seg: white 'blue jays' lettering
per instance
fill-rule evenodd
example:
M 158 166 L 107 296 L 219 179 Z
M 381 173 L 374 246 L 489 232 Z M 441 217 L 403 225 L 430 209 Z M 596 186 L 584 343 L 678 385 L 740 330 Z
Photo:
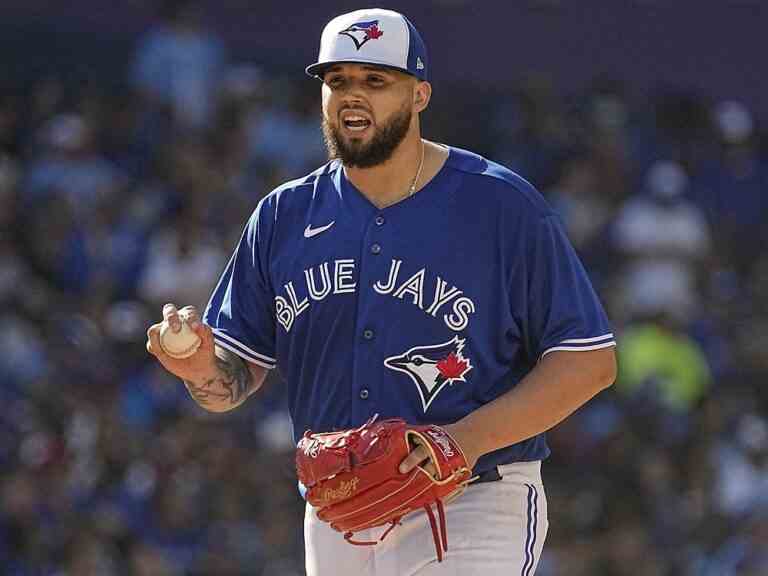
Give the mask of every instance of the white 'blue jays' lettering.
M 423 267 L 403 281 L 398 283 L 402 260 L 393 259 L 386 281 L 377 280 L 372 286 L 373 290 L 380 295 L 390 295 L 398 299 L 409 302 L 435 318 L 442 307 L 454 300 L 450 313 L 443 314 L 442 319 L 446 326 L 457 332 L 464 330 L 469 322 L 469 316 L 476 311 L 474 302 L 463 294 L 457 287 L 451 286 L 439 276 L 436 277 L 434 290 L 431 303 L 425 308 L 424 301 L 424 286 L 427 269 Z M 291 331 L 294 321 L 311 306 L 310 301 L 320 302 L 332 294 L 354 294 L 358 285 L 354 276 L 356 264 L 353 259 L 334 260 L 334 272 L 332 281 L 328 262 L 303 270 L 306 292 L 300 299 L 292 281 L 285 284 L 284 290 L 287 297 L 279 296 L 275 297 L 276 317 L 287 333 Z

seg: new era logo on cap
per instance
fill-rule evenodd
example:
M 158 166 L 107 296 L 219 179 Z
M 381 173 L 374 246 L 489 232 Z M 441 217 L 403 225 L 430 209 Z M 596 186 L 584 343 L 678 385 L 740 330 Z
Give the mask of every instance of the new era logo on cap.
M 307 67 L 307 73 L 316 77 L 322 77 L 324 70 L 334 63 L 355 63 L 374 64 L 397 69 L 415 76 L 423 80 L 427 80 L 427 55 L 425 46 L 419 33 L 405 16 L 397 12 L 381 9 L 367 9 L 344 14 L 333 19 L 325 27 L 322 34 L 318 62 Z

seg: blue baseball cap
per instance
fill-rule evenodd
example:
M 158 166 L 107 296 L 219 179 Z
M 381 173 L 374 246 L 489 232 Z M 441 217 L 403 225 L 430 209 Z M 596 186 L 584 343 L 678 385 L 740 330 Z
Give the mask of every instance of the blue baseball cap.
M 308 75 L 321 78 L 328 67 L 340 63 L 371 64 L 396 69 L 414 76 L 422 80 L 427 80 L 428 64 L 426 47 L 418 31 L 404 15 L 394 11 L 382 9 L 363 9 L 337 16 L 326 25 L 322 34 L 318 61 L 305 69 Z

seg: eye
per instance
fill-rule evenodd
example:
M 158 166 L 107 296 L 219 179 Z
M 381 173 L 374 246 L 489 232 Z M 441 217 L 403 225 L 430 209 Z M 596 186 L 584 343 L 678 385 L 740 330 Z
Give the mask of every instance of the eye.
M 412 357 L 412 361 L 415 366 L 420 366 L 426 362 L 427 360 L 423 356 L 419 355 Z
M 370 85 L 375 86 L 380 86 L 384 84 L 385 83 L 385 79 L 381 76 L 380 75 L 372 74 L 373 75 L 368 75 L 367 80 Z
M 326 76 L 325 82 L 328 86 L 332 88 L 336 88 L 340 87 L 343 83 L 343 77 L 338 75 L 330 76 L 331 77 Z

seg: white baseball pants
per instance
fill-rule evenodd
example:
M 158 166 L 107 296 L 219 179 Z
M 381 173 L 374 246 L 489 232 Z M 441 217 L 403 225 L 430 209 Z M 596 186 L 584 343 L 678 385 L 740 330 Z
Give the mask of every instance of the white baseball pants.
M 317 518 L 312 507 L 307 505 L 304 523 L 307 576 L 534 576 L 548 529 L 546 498 L 540 475 L 540 462 L 527 462 L 499 466 L 501 480 L 470 485 L 465 493 L 445 507 L 448 548 L 441 563 L 437 562 L 432 532 L 426 513 L 412 513 L 381 542 L 374 546 L 355 546 L 346 542 L 341 534 Z M 386 527 L 355 533 L 355 540 L 377 540 Z

